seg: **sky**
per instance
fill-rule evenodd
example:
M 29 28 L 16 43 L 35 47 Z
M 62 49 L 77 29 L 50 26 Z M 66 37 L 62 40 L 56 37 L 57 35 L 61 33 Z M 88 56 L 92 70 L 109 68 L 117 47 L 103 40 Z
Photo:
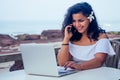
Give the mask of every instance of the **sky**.
M 10 34 L 12 33 L 17 34 L 22 32 L 23 34 L 24 32 L 26 33 L 41 32 L 42 30 L 51 29 L 60 29 L 65 15 L 68 8 L 73 5 L 80 2 L 88 2 L 92 7 L 96 15 L 97 19 L 100 24 L 100 26 L 103 26 L 103 29 L 110 31 L 116 31 L 120 30 L 120 8 L 120 0 L 0 0 L 0 33 Z M 108 27 L 105 27 L 106 26 Z
M 120 4 L 120 0 L 0 0 L 0 21 L 31 21 L 48 20 L 61 20 L 63 19 L 67 9 L 69 9 L 67 8 L 74 4 L 82 1 L 86 1 L 86 2 L 90 3 L 93 8 L 98 19 L 99 20 L 103 21 L 106 20 L 118 20 L 116 21 L 120 20 L 120 9 L 119 9 L 120 7 L 119 2 Z

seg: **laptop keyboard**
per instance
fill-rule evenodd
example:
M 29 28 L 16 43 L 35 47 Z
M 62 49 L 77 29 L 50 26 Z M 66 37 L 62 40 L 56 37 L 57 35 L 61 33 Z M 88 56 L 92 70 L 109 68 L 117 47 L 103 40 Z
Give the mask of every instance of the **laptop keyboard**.
M 65 70 L 65 68 L 60 66 L 58 66 L 58 71 L 61 73 L 63 73 L 71 71 L 76 71 L 74 69 L 68 68 Z

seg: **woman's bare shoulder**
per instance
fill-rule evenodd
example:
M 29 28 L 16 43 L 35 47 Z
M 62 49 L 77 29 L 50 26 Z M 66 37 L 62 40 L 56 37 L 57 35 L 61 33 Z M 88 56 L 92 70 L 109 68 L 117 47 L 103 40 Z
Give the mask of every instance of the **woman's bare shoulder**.
M 100 33 L 98 40 L 99 39 L 108 38 L 107 34 L 105 33 Z

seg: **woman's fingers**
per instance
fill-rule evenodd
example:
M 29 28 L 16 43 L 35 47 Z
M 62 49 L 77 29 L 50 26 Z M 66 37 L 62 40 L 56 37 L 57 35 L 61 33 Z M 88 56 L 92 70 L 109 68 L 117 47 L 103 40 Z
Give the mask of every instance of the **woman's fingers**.
M 68 33 L 70 28 L 72 27 L 72 24 L 71 24 L 67 26 L 66 25 L 65 32 L 67 32 Z
M 69 68 L 67 67 L 78 70 L 81 70 L 79 69 L 80 65 L 73 61 L 69 61 L 65 63 L 67 64 L 64 65 L 65 69 Z
M 69 68 L 74 68 L 74 67 L 76 63 L 73 61 L 69 61 L 65 63 L 64 67 L 66 68 L 71 67 Z

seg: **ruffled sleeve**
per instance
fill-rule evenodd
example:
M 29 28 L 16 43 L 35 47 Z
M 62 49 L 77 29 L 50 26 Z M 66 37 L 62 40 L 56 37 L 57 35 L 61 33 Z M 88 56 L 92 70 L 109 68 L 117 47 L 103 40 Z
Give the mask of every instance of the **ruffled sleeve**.
M 100 39 L 97 43 L 95 49 L 95 54 L 99 52 L 105 53 L 112 56 L 113 55 L 115 55 L 115 51 L 113 49 L 113 47 L 112 47 L 110 42 L 109 39 Z

